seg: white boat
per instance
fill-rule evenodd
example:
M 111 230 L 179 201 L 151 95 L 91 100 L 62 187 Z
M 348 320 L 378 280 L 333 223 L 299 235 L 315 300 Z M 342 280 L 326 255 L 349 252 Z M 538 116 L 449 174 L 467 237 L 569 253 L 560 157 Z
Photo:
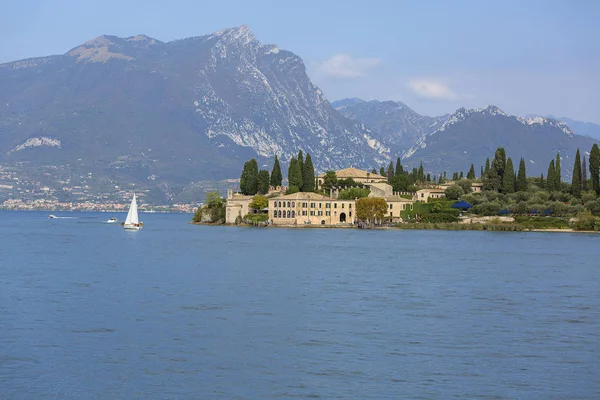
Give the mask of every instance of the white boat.
M 136 198 L 134 193 L 126 219 L 123 225 L 125 229 L 132 230 L 140 230 L 143 224 L 139 222 L 138 216 L 138 212 Z
M 56 218 L 56 216 L 52 214 L 51 215 L 50 213 L 49 218 L 52 219 Z
M 114 217 L 110 218 L 110 219 L 105 222 L 107 223 L 114 223 L 118 222 L 118 219 Z

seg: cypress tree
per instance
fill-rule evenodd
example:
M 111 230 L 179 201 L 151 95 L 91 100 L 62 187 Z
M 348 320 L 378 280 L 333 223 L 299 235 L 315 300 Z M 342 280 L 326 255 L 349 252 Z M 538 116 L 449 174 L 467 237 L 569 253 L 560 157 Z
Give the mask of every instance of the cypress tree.
M 490 167 L 490 163 L 489 156 L 486 160 L 484 172 L 484 174 L 487 174 L 489 171 Z M 483 174 L 482 175 L 483 177 Z
M 582 189 L 585 191 L 589 190 L 588 189 L 587 167 L 586 161 L 586 157 L 585 152 L 582 159 L 581 173 L 582 179 L 581 178 L 582 184 Z
M 311 157 L 309 153 L 307 153 L 306 158 L 304 162 L 303 179 L 303 191 L 308 192 L 313 192 L 315 189 L 315 175 L 314 168 Z
M 454 172 L 452 178 L 453 181 L 457 181 L 458 179 L 458 173 L 456 172 Z
M 484 175 L 484 171 L 483 166 L 481 166 L 480 171 L 480 177 L 483 177 Z
M 386 176 L 385 169 L 384 167 L 380 167 L 380 171 L 379 175 L 384 176 Z
M 257 182 L 257 189 L 258 187 L 257 193 L 262 194 L 267 194 L 269 189 L 270 178 L 269 173 L 267 170 L 260 170 L 258 174 Z
M 277 155 L 275 155 L 274 165 L 271 173 L 270 180 L 270 185 L 274 187 L 281 186 L 282 184 L 282 179 L 283 179 L 279 162 Z
M 298 187 L 299 191 L 303 191 L 303 182 L 304 166 L 304 162 L 303 153 L 301 149 L 298 154 L 298 159 L 297 157 L 298 163 L 298 165 L 300 173 L 301 179 L 300 186 Z
M 464 178 L 463 171 L 461 171 L 459 176 L 459 180 L 463 179 Z
M 555 190 L 560 191 L 562 190 L 561 175 L 560 154 L 561 153 L 557 153 L 556 157 L 555 166 L 555 182 L 554 186 Z
M 377 174 L 377 172 L 375 168 L 373 168 L 371 172 L 373 174 Z
M 423 165 L 421 161 L 419 168 L 418 169 L 418 180 L 420 181 L 424 181 L 425 179 L 425 177 Z
M 475 180 L 475 171 L 474 166 L 472 163 L 471 166 L 467 175 L 467 179 L 473 180 L 474 178 Z
M 540 188 L 544 188 L 545 186 L 543 172 L 540 176 L 539 186 Z
M 430 173 L 427 173 L 427 177 L 426 178 L 427 182 L 431 182 L 431 177 Z
M 503 179 L 504 173 L 506 166 L 506 156 L 505 152 L 503 148 L 498 148 L 495 153 L 495 156 L 488 170 L 485 174 L 483 180 L 484 190 L 495 191 L 501 192 L 503 188 Z M 486 160 L 486 168 L 488 163 Z M 514 171 L 510 173 L 514 175 Z
M 298 161 L 293 155 L 290 161 L 288 169 L 288 182 L 290 188 L 294 187 L 295 189 L 299 189 L 302 184 L 303 178 L 299 166 Z
M 572 178 L 571 189 L 571 194 L 575 197 L 579 198 L 581 194 L 582 185 L 581 178 L 582 180 L 581 171 L 581 167 L 580 152 L 578 148 L 577 150 L 574 163 Z
M 251 159 L 245 163 L 240 179 L 240 191 L 245 195 L 253 195 L 257 193 L 258 189 L 258 165 L 256 159 Z
M 592 147 L 589 158 L 589 166 L 591 185 L 591 189 L 595 191 L 598 194 L 600 194 L 600 149 L 596 143 Z
M 546 191 L 551 192 L 555 190 L 555 185 L 556 181 L 555 176 L 555 161 L 553 158 L 550 163 L 548 169 L 546 180 Z
M 515 174 L 512 159 L 509 157 L 506 162 L 504 174 L 503 178 L 502 191 L 504 193 L 513 193 L 515 186 Z
M 525 162 L 523 158 L 521 158 L 519 165 L 518 174 L 516 184 L 516 190 L 519 191 L 526 191 L 527 187 L 526 168 Z
M 401 159 L 399 156 L 397 159 L 395 171 L 395 175 L 399 175 L 403 172 L 403 168 L 401 163 Z
M 393 178 L 395 174 L 394 171 L 394 166 L 392 161 L 390 161 L 387 171 L 387 175 L 386 175 L 389 182 Z

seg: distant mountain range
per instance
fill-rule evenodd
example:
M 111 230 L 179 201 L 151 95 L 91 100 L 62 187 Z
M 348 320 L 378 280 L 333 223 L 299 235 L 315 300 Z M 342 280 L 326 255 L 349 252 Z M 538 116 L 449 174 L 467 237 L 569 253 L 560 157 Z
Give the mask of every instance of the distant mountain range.
M 317 172 L 351 166 L 370 169 L 386 165 L 400 154 L 408 165 L 416 165 L 422 160 L 426 169 L 433 172 L 467 170 L 472 162 L 478 167 L 502 145 L 517 163 L 519 157 L 527 158 L 530 174 L 545 173 L 549 161 L 559 150 L 565 159 L 574 156 L 577 147 L 589 152 L 594 139 L 574 134 L 565 123 L 549 118 L 522 118 L 507 115 L 494 106 L 476 110 L 460 109 L 451 115 L 432 117 L 420 115 L 401 102 L 346 99 L 330 104 L 321 90 L 312 84 L 299 57 L 274 45 L 262 45 L 245 25 L 207 35 L 165 43 L 142 35 L 125 38 L 103 35 L 61 55 L 23 60 L 0 65 L 0 164 L 27 173 L 37 172 L 58 186 L 76 176 L 93 177 L 107 185 L 134 183 L 151 187 L 183 187 L 194 181 L 214 181 L 239 177 L 243 162 L 254 156 L 263 168 L 269 168 L 276 153 L 284 163 L 299 150 L 311 153 Z M 576 132 L 598 137 L 593 124 L 575 127 Z M 572 167 L 566 161 L 563 172 Z
M 124 38 L 100 36 L 62 55 L 24 60 L 0 65 L 0 163 L 22 163 L 22 168 L 34 168 L 41 164 L 65 166 L 72 172 L 103 175 L 126 182 L 168 182 L 182 184 L 195 180 L 238 177 L 245 160 L 257 156 L 261 165 L 272 163 L 272 157 L 277 153 L 284 162 L 301 149 L 312 154 L 318 170 L 344 167 L 350 164 L 365 168 L 384 163 L 390 158 L 389 148 L 365 126 L 343 116 L 332 108 L 321 91 L 310 82 L 301 59 L 291 52 L 260 43 L 245 25 L 207 35 L 166 43 L 144 36 Z
M 454 114 L 437 117 L 421 116 L 400 102 L 365 101 L 355 98 L 332 102 L 333 106 L 346 116 L 362 122 L 387 141 L 394 152 L 401 154 L 405 163 L 411 166 L 417 165 L 422 161 L 426 169 L 433 171 L 467 171 L 471 164 L 475 164 L 477 173 L 487 157 L 492 158 L 497 147 L 504 147 L 509 155 L 516 163 L 522 156 L 527 162 L 528 173 L 538 175 L 547 172 L 548 164 L 558 151 L 565 161 L 562 169 L 564 178 L 570 178 L 573 159 L 578 148 L 585 152 L 589 152 L 595 140 L 590 137 L 575 134 L 566 123 L 552 118 L 534 117 L 520 117 L 508 115 L 494 105 L 479 109 L 459 109 Z

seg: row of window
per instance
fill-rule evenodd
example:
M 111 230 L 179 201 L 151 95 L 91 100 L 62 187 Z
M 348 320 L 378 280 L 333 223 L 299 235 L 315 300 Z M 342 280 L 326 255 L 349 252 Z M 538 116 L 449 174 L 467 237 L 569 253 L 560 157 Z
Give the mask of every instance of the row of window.
M 274 207 L 286 207 L 286 201 L 274 201 Z M 294 208 L 295 206 L 295 202 L 293 202 L 287 201 L 287 205 L 288 209 L 290 207 Z M 305 208 L 307 208 L 308 204 L 309 203 L 303 202 L 305 203 L 300 203 L 300 207 Z M 310 208 L 317 208 L 316 205 L 317 203 L 310 203 Z M 331 203 L 325 203 L 325 208 L 331 208 Z M 322 208 L 323 203 L 318 203 L 318 204 L 318 208 Z M 333 203 L 333 208 L 337 208 L 338 203 Z M 348 208 L 352 210 L 352 204 L 348 204 Z M 345 208 L 345 204 L 343 203 L 342 202 L 341 207 L 343 209 Z
M 293 218 L 297 217 L 295 211 L 294 211 L 277 210 L 273 211 L 273 217 L 276 218 Z M 310 216 L 323 216 L 323 211 L 310 211 Z M 307 211 L 303 211 L 302 210 L 301 215 L 299 211 L 298 215 L 307 216 Z M 325 211 L 325 216 L 331 216 L 331 212 L 329 211 Z M 352 212 L 349 212 L 349 217 L 352 217 Z M 338 213 L 334 213 L 335 216 Z

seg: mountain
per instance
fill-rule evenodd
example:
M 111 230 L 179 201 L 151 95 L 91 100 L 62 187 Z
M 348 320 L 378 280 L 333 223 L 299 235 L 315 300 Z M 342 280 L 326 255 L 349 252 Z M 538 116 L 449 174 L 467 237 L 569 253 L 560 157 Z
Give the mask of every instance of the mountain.
M 422 141 L 426 135 L 433 132 L 446 120 L 447 116 L 435 117 L 424 116 L 417 113 L 402 102 L 384 101 L 373 100 L 368 102 L 358 99 L 344 99 L 331 104 L 348 118 L 361 122 L 370 128 L 389 144 L 393 155 L 402 154 L 416 143 Z
M 583 122 L 564 117 L 557 118 L 557 119 L 566 123 L 576 134 L 580 135 L 589 136 L 597 140 L 600 140 L 600 125 L 588 122 Z
M 245 159 L 257 157 L 260 165 L 271 166 L 273 155 L 278 154 L 284 162 L 301 149 L 310 153 L 319 171 L 351 165 L 365 168 L 385 163 L 389 158 L 389 148 L 368 128 L 343 116 L 331 106 L 320 89 L 312 84 L 299 57 L 274 45 L 262 45 L 245 25 L 211 34 L 166 43 L 143 35 L 124 38 L 102 35 L 61 55 L 23 60 L 0 65 L 0 164 L 31 171 L 42 168 L 56 168 L 61 179 L 68 179 L 70 175 L 99 176 L 111 181 L 156 184 L 184 185 L 193 180 L 238 178 Z
M 472 162 L 475 166 L 477 176 L 486 158 L 492 158 L 497 147 L 504 147 L 508 157 L 512 157 L 516 169 L 521 157 L 525 158 L 528 175 L 538 176 L 542 173 L 546 175 L 549 162 L 559 151 L 562 159 L 563 179 L 570 179 L 575 153 L 578 148 L 585 152 L 589 152 L 593 144 L 598 142 L 589 137 L 577 135 L 563 122 L 554 119 L 538 117 L 526 118 L 508 115 L 494 105 L 481 109 L 459 109 L 452 115 L 434 132 L 426 136 L 425 140 L 413 146 L 407 153 L 407 163 L 415 165 L 422 161 L 426 169 L 436 171 L 468 171 Z

